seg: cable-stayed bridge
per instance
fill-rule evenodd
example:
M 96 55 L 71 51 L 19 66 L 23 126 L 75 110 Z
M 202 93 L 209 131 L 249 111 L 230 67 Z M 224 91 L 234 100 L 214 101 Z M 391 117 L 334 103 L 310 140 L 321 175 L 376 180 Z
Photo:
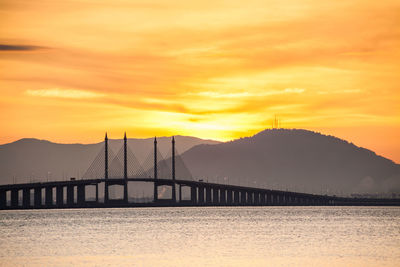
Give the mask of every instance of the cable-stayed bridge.
M 154 146 L 145 161 L 141 164 L 127 144 L 128 140 L 125 133 L 123 145 L 116 154 L 109 148 L 107 134 L 106 134 L 103 146 L 83 176 L 81 180 L 57 181 L 18 184 L 0 185 L 0 209 L 62 208 L 111 207 L 160 206 L 251 206 L 313 205 L 400 205 L 400 199 L 347 198 L 334 196 L 310 194 L 261 188 L 206 182 L 202 180 L 195 181 L 179 153 L 176 151 L 174 138 L 171 139 L 170 157 L 164 159 L 157 146 L 157 138 L 154 139 Z M 137 203 L 129 200 L 128 183 L 150 183 L 153 187 L 153 199 L 146 203 Z M 114 186 L 123 186 L 123 197 L 119 199 L 110 199 L 110 189 Z M 169 187 L 171 192 L 170 198 L 159 198 L 161 188 Z M 89 187 L 95 188 L 95 198 L 88 200 L 86 192 Z M 99 198 L 99 188 L 103 188 L 102 199 Z M 184 198 L 183 188 L 187 191 L 188 198 Z

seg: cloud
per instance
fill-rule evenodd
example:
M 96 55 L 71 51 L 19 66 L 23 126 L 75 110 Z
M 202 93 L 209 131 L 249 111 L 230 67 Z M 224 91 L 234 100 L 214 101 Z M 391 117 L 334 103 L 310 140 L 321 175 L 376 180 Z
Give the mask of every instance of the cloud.
M 36 50 L 43 49 L 43 47 L 30 45 L 14 45 L 0 44 L 0 51 L 31 51 Z
M 63 89 L 53 88 L 55 89 L 51 89 L 29 90 L 25 90 L 26 94 L 33 96 L 45 97 L 66 98 L 79 99 L 96 98 L 105 96 L 105 94 L 98 93 L 84 90 L 68 89 Z
M 283 90 L 270 90 L 262 92 L 249 92 L 227 93 L 222 93 L 214 91 L 207 91 L 199 92 L 194 95 L 196 95 L 204 97 L 217 98 L 235 98 L 256 97 L 261 97 L 274 95 L 289 94 L 298 94 L 302 93 L 306 90 L 305 89 L 299 88 L 287 88 Z M 193 93 L 189 93 L 189 95 L 193 95 Z

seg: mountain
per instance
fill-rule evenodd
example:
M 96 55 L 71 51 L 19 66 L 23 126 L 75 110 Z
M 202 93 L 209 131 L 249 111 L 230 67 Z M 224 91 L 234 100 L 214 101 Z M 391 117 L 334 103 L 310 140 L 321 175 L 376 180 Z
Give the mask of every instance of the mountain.
M 88 144 L 60 144 L 38 139 L 22 139 L 12 143 L 0 145 L 0 184 L 6 184 L 15 182 L 20 183 L 35 181 L 58 180 L 64 180 L 73 177 L 80 178 L 90 165 L 98 153 L 102 150 L 104 143 Z M 143 162 L 146 157 L 153 151 L 153 137 L 146 139 L 128 139 L 128 145 L 140 162 Z M 219 143 L 218 141 L 208 140 L 185 136 L 175 136 L 177 152 L 182 153 L 196 145 L 203 144 L 215 144 Z M 171 137 L 161 137 L 157 138 L 159 151 L 167 158 L 171 150 Z M 124 140 L 109 139 L 109 147 L 115 154 L 121 148 Z
M 225 143 L 210 145 L 204 144 L 193 147 L 182 155 L 187 167 L 191 170 L 193 176 L 204 180 L 234 184 L 257 186 L 276 189 L 328 194 L 338 194 L 365 193 L 374 194 L 379 193 L 400 192 L 400 165 L 396 164 L 390 160 L 377 155 L 373 152 L 332 136 L 328 136 L 305 130 L 273 129 L 263 131 L 253 136 L 240 139 Z

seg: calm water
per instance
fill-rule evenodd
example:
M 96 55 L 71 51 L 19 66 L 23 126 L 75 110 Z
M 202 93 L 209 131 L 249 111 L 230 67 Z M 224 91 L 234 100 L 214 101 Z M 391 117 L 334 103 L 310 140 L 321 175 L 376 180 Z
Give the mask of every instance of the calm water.
M 384 207 L 240 207 L 224 208 L 149 208 L 12 211 L 0 211 L 0 266 L 63 266 L 76 265 L 117 266 L 126 265 L 149 266 L 339 266 L 400 266 L 400 208 Z

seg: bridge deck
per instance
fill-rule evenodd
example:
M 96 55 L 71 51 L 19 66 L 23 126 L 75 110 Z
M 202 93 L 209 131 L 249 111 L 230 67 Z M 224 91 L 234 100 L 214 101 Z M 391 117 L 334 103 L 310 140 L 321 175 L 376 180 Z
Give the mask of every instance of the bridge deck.
M 120 178 L 106 179 L 95 179 L 42 182 L 16 184 L 0 185 L 0 209 L 41 208 L 68 208 L 91 207 L 122 207 L 167 206 L 216 206 L 225 205 L 229 206 L 258 205 L 393 205 L 400 206 L 400 199 L 356 198 L 350 198 L 285 191 L 225 184 L 211 183 L 202 181 L 165 179 L 161 178 L 157 179 L 151 178 Z M 179 200 L 173 197 L 172 199 L 157 199 L 150 203 L 130 203 L 127 198 L 119 200 L 109 200 L 107 203 L 99 202 L 98 197 L 98 185 L 102 183 L 109 185 L 114 185 L 116 184 L 125 186 L 129 182 L 143 182 L 154 183 L 156 187 L 165 185 L 168 186 L 179 186 Z M 87 201 L 85 198 L 85 186 L 96 185 L 96 201 Z M 190 187 L 190 200 L 184 200 L 181 196 L 181 187 Z M 6 194 L 7 191 L 11 191 L 11 205 L 7 205 Z M 34 205 L 30 204 L 30 190 L 34 189 Z M 23 205 L 19 205 L 18 190 L 22 190 Z M 67 200 L 64 204 L 63 187 L 67 187 Z M 42 204 L 42 189 L 46 189 L 45 204 Z M 53 203 L 53 188 L 57 188 L 56 193 L 57 198 L 55 203 Z M 74 187 L 77 186 L 77 203 L 74 202 Z

